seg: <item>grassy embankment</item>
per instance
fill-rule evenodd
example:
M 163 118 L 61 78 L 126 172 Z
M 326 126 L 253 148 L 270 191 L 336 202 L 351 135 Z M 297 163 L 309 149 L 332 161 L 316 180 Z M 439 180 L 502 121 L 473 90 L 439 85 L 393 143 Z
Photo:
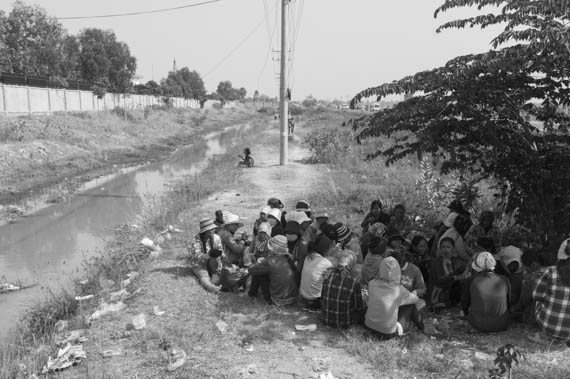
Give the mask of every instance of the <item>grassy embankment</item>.
M 118 133 L 125 133 L 125 128 L 135 135 L 138 128 L 142 134 L 149 133 L 148 127 L 158 132 L 168 129 L 167 137 L 149 140 L 154 146 L 126 146 L 117 151 L 118 156 L 133 163 L 140 163 L 134 156 L 147 160 L 152 160 L 163 157 L 177 146 L 193 141 L 196 149 L 205 149 L 200 131 L 211 131 L 220 130 L 227 126 L 246 123 L 250 126 L 245 133 L 237 129 L 230 138 L 236 138 L 224 154 L 217 155 L 210 159 L 202 172 L 173 185 L 165 197 L 154 199 L 135 222 L 139 226 L 135 229 L 125 225 L 116 229 L 115 235 L 100 254 L 84 263 L 83 272 L 72 290 L 46 290 L 47 300 L 29 310 L 9 339 L 9 343 L 0 346 L 0 378 L 26 378 L 31 374 L 40 372 L 49 355 L 54 356 L 55 325 L 58 320 L 67 320 L 69 324 L 68 330 L 88 328 L 86 318 L 96 306 L 96 301 L 111 291 L 118 290 L 127 273 L 134 271 L 143 274 L 149 252 L 138 243 L 145 236 L 154 236 L 167 225 L 176 223 L 179 212 L 199 202 L 219 188 L 219 178 L 229 185 L 238 181 L 240 171 L 235 169 L 237 153 L 242 149 L 241 142 L 265 123 L 269 116 L 257 115 L 250 111 L 223 111 L 199 112 L 174 110 L 160 112 L 146 125 L 136 124 L 137 120 L 132 120 L 135 125 L 119 125 L 117 117 L 96 115 L 55 116 L 55 120 L 47 119 L 40 121 L 45 123 L 62 122 L 71 125 L 73 120 L 86 119 L 88 124 L 80 125 L 93 135 L 97 134 L 96 128 L 101 127 L 105 132 L 110 124 L 115 125 Z M 90 163 L 82 168 L 91 173 L 93 169 L 116 163 L 109 158 L 104 164 L 97 161 L 97 153 L 92 151 L 88 154 Z M 77 302 L 74 297 L 87 294 L 98 294 L 95 300 L 87 303 Z M 140 152 L 141 147 L 145 151 L 152 150 L 155 154 L 146 156 Z M 79 279 L 88 279 L 88 284 L 82 286 Z M 96 122 L 111 118 L 101 126 Z M 140 134 L 136 141 L 141 142 Z
M 160 159 L 171 153 L 179 146 L 192 143 L 197 133 L 207 130 L 213 131 L 225 126 L 246 121 L 251 117 L 251 110 L 204 110 L 148 108 L 144 110 L 125 111 L 118 109 L 110 112 L 58 114 L 47 116 L 12 118 L 0 118 L 0 205 L 23 205 L 26 198 L 44 195 L 48 202 L 59 202 L 85 182 L 98 176 L 114 172 L 118 169 Z

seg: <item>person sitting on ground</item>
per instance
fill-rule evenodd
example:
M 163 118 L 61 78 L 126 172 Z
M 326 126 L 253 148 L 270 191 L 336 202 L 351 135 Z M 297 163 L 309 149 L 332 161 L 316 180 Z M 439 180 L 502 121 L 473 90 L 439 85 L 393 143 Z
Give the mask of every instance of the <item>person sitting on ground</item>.
M 299 226 L 299 230 L 300 234 L 298 246 L 295 250 L 293 258 L 295 263 L 297 267 L 297 270 L 300 274 L 302 271 L 302 267 L 305 259 L 309 252 L 309 247 L 312 242 L 316 238 L 313 233 L 313 231 L 310 227 L 313 221 L 307 216 L 305 212 L 299 211 L 294 211 L 289 213 L 287 219 L 288 219 L 287 223 L 292 222 L 296 222 Z
M 387 249 L 388 239 L 375 236 L 370 240 L 368 249 L 369 253 L 364 260 L 363 266 L 361 272 L 361 282 L 366 285 L 375 277 L 376 277 L 379 270 L 381 261 L 387 256 Z
M 457 216 L 452 227 L 445 231 L 440 240 L 440 244 L 444 238 L 451 238 L 454 242 L 454 248 L 457 258 L 461 261 L 462 269 L 465 269 L 470 261 L 474 253 L 472 249 L 465 244 L 464 236 L 471 227 L 472 223 L 468 214 L 469 213 L 462 213 Z
M 404 249 L 403 245 L 404 239 L 400 233 L 397 229 L 390 228 L 386 232 L 386 238 L 388 239 L 387 254 L 389 256 L 396 252 L 403 251 Z
M 206 261 L 206 268 L 210 277 L 212 284 L 216 286 L 220 284 L 221 271 L 223 266 L 223 263 L 221 258 L 222 254 L 222 251 L 218 249 L 213 249 L 209 251 L 209 257 Z
M 364 319 L 365 305 L 362 295 L 362 288 L 357 278 L 351 273 L 355 262 L 354 255 L 348 252 L 343 253 L 331 259 L 333 268 L 325 272 L 321 295 L 321 319 L 325 325 L 333 327 L 346 328 L 353 324 L 362 324 Z
M 532 297 L 532 294 L 537 285 L 540 278 L 546 270 L 546 267 L 544 267 L 542 259 L 533 251 L 528 251 L 523 254 L 522 259 L 525 269 L 525 273 L 521 288 L 521 291 L 518 303 L 511 309 L 511 313 L 514 319 L 530 325 L 536 325 L 535 306 L 535 302 Z
M 336 223 L 334 226 L 336 230 L 337 234 L 337 241 L 341 250 L 350 250 L 355 254 L 356 258 L 356 265 L 363 265 L 363 258 L 361 249 L 359 241 L 353 234 L 352 230 L 346 225 L 341 223 Z
M 410 246 L 408 250 L 408 260 L 419 268 L 425 283 L 429 283 L 429 273 L 431 262 L 431 258 L 428 254 L 428 246 L 427 239 L 420 235 L 416 235 L 412 240 Z
M 332 253 L 341 249 L 323 232 L 318 234 L 313 241 L 309 246 L 309 252 L 313 252 L 313 251 L 317 252 L 325 257 L 329 256 Z M 329 228 L 335 229 L 332 225 L 328 224 L 324 226 L 325 231 L 329 234 Z
M 465 236 L 465 242 L 471 249 L 475 250 L 477 242 L 481 237 L 487 237 L 493 240 L 495 247 L 498 248 L 501 246 L 501 235 L 500 231 L 498 227 L 494 225 L 494 221 L 495 217 L 492 211 L 482 211 L 479 217 L 479 223 L 471 227 Z
M 283 227 L 286 223 L 286 213 L 288 212 L 283 211 L 284 205 L 279 198 L 268 198 L 267 206 L 268 205 L 273 209 L 277 209 L 281 211 L 281 217 L 279 220 Z
M 509 316 L 508 307 L 510 295 L 510 285 L 508 279 L 494 273 L 496 262 L 491 253 L 487 252 L 481 252 L 473 259 L 472 268 L 475 273 L 466 282 L 463 288 L 461 300 L 461 307 L 470 325 L 475 329 L 484 333 L 492 333 L 506 330 L 509 324 Z
M 535 314 L 538 325 L 542 332 L 542 334 L 529 335 L 529 339 L 539 343 L 548 342 L 552 339 L 566 341 L 570 341 L 570 259 L 568 253 L 568 245 L 567 240 L 563 242 L 559 251 L 558 260 L 555 266 L 548 267 L 539 280 L 536 287 L 533 292 L 533 297 L 536 302 Z
M 268 257 L 249 267 L 248 271 L 253 276 L 268 275 L 269 279 L 269 291 L 271 299 L 268 303 L 283 306 L 295 303 L 298 294 L 297 283 L 297 271 L 288 250 L 286 237 L 282 235 L 278 235 L 269 239 L 268 248 L 271 253 Z M 265 293 L 262 282 L 262 293 Z
M 224 223 L 221 227 L 218 233 L 222 242 L 223 252 L 229 264 L 234 264 L 238 265 L 242 264 L 245 251 L 248 243 L 246 238 L 235 238 L 236 231 L 243 226 L 238 215 L 228 213 L 227 217 L 225 218 Z M 245 234 L 241 235 L 245 237 Z
M 336 228 L 331 224 L 327 223 L 323 223 L 320 228 L 320 229 L 324 235 L 328 237 L 332 242 L 336 244 L 337 243 L 338 235 Z
M 375 200 L 371 202 L 370 211 L 365 217 L 361 225 L 363 234 L 367 232 L 370 226 L 378 222 L 379 222 L 385 225 L 389 225 L 390 221 L 390 215 L 382 211 L 382 204 L 380 200 Z
M 419 299 L 415 294 L 411 293 L 400 284 L 401 278 L 400 266 L 394 257 L 388 257 L 382 260 L 378 274 L 368 283 L 368 307 L 365 317 L 365 326 L 376 336 L 383 340 L 389 339 L 403 335 L 410 329 L 403 329 L 411 324 L 406 320 L 404 325 L 398 322 L 399 310 L 402 305 L 415 304 Z M 415 315 L 419 314 L 416 307 L 412 307 L 416 310 Z M 411 317 L 408 311 L 405 316 Z M 421 328 L 422 328 L 423 330 L 423 325 L 419 319 Z
M 406 209 L 404 204 L 397 204 L 393 209 L 391 217 L 389 226 L 399 231 L 401 235 L 405 238 L 407 238 L 412 229 L 413 224 L 410 218 L 406 214 Z
M 282 212 L 277 208 L 272 208 L 268 213 L 267 220 L 270 225 L 271 225 L 272 229 L 271 233 L 271 237 L 273 237 L 277 235 L 285 235 L 284 227 L 282 223 L 281 224 L 282 216 Z
M 511 288 L 511 302 L 509 306 L 511 307 L 518 303 L 522 288 L 522 283 L 524 276 L 522 260 L 523 252 L 518 247 L 512 246 L 506 246 L 500 250 L 500 252 L 494 257 L 498 260 L 500 260 L 501 264 L 505 269 Z
M 311 215 L 311 208 L 309 202 L 305 200 L 300 200 L 296 203 L 295 210 L 299 212 L 304 212 L 310 219 Z
M 419 268 L 414 264 L 408 261 L 408 255 L 403 251 L 397 251 L 391 255 L 399 262 L 401 273 L 401 283 L 408 291 L 413 292 L 419 297 L 422 298 L 425 296 L 427 289 L 421 272 Z
M 441 239 L 437 257 L 432 262 L 430 273 L 430 280 L 428 290 L 428 300 L 431 305 L 437 307 L 443 307 L 456 305 L 460 301 L 461 293 L 461 284 L 457 278 L 463 273 L 464 269 L 461 261 L 458 262 L 457 254 L 454 247 L 454 239 L 445 237 Z
M 210 218 L 205 218 L 200 221 L 200 229 L 198 234 L 194 238 L 191 245 L 192 247 L 192 255 L 191 260 L 195 263 L 204 262 L 208 257 L 210 251 L 214 249 L 223 250 L 222 240 L 219 235 L 215 234 L 217 227 Z
M 291 220 L 292 221 L 288 221 L 284 229 L 286 238 L 287 238 L 288 244 L 289 253 L 293 259 L 294 262 L 298 262 L 299 258 L 301 255 L 301 247 L 302 243 L 301 234 L 302 234 L 299 223 Z
M 270 239 L 271 231 L 271 226 L 266 222 L 262 222 L 259 226 L 257 235 L 252 246 L 253 247 L 252 252 L 254 259 L 253 264 L 259 263 L 269 255 L 268 243 Z M 269 275 L 252 275 L 248 295 L 252 298 L 256 298 L 259 290 L 261 288 L 264 299 L 269 303 L 271 300 L 269 289 Z
M 261 210 L 259 216 L 259 218 L 254 222 L 253 233 L 254 238 L 257 234 L 259 226 L 262 223 L 267 222 L 267 218 L 268 214 L 271 209 L 272 208 L 267 205 L 265 205 Z
M 381 237 L 379 238 L 385 237 L 386 231 L 386 227 L 383 223 L 377 222 L 369 227 L 368 231 L 360 237 L 360 245 L 363 256 L 364 260 L 369 252 L 368 247 L 373 237 Z
M 444 233 L 449 229 L 453 227 L 456 219 L 460 214 L 465 214 L 466 212 L 460 200 L 456 199 L 451 202 L 448 207 L 450 211 L 444 220 L 442 224 L 436 227 L 436 231 L 432 239 L 430 251 L 430 256 L 434 259 L 437 255 L 437 251 L 439 247 L 439 242 Z
M 324 275 L 327 270 L 332 268 L 333 266 L 330 260 L 324 257 L 319 252 L 311 252 L 305 259 L 302 271 L 299 292 L 302 298 L 303 303 L 306 308 L 310 310 L 321 310 L 321 293 L 324 280 Z

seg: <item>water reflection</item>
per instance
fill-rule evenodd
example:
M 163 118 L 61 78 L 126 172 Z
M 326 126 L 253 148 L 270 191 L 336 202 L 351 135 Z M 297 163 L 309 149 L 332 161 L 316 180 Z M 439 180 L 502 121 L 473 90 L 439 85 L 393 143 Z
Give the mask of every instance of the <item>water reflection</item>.
M 28 217 L 20 219 L 16 223 L 0 226 L 0 275 L 4 275 L 8 281 L 21 280 L 26 283 L 39 283 L 36 287 L 19 292 L 0 296 L 0 337 L 5 336 L 6 331 L 13 326 L 20 315 L 31 305 L 44 295 L 41 286 L 60 287 L 68 286 L 71 275 L 77 272 L 83 260 L 103 248 L 103 238 L 112 234 L 114 225 L 132 222 L 141 209 L 144 199 L 161 194 L 167 189 L 169 183 L 186 175 L 196 173 L 204 164 L 204 159 L 223 152 L 225 145 L 231 143 L 239 131 L 232 129 L 225 133 L 208 135 L 205 143 L 198 143 L 196 147 L 189 147 L 181 149 L 166 162 L 149 165 L 132 172 L 116 176 L 109 181 L 96 180 L 86 185 L 87 190 L 71 198 L 64 203 L 45 208 Z

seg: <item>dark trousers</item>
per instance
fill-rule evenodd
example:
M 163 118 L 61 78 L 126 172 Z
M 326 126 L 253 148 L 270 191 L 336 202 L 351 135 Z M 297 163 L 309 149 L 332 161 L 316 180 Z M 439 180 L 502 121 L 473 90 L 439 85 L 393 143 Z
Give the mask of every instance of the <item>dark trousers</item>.
M 402 326 L 404 333 L 407 333 L 411 328 L 412 323 L 417 326 L 420 331 L 424 331 L 424 325 L 421 313 L 413 303 L 408 305 L 404 305 L 399 307 L 398 314 L 398 321 Z
M 270 287 L 269 288 L 270 282 L 268 275 L 252 275 L 252 278 L 248 294 L 251 297 L 256 297 L 259 289 L 261 288 L 261 291 L 264 298 L 268 303 L 271 302 Z

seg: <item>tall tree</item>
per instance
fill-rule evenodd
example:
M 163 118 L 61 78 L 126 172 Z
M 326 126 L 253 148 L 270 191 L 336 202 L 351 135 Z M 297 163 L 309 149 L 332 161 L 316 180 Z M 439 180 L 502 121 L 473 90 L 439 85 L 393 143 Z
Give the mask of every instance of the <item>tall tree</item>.
M 161 82 L 164 93 L 168 96 L 172 96 L 183 97 L 189 99 L 202 99 L 206 96 L 206 92 L 203 81 L 199 73 L 195 71 L 190 71 L 188 67 L 183 67 L 175 72 L 173 71 L 169 72 L 168 77 Z
M 399 134 L 393 145 L 370 156 L 385 155 L 389 164 L 410 154 L 428 153 L 440 160 L 442 173 L 456 170 L 498 180 L 499 195 L 503 198 L 507 210 L 520 209 L 518 221 L 532 228 L 545 238 L 567 234 L 566 226 L 570 221 L 570 118 L 562 108 L 570 105 L 570 29 L 566 26 L 570 20 L 570 5 L 568 1 L 492 0 L 447 0 L 436 10 L 435 15 L 456 8 L 475 6 L 479 9 L 491 5 L 495 12 L 447 22 L 437 30 L 502 24 L 506 27 L 492 42 L 494 49 L 486 53 L 463 56 L 451 60 L 443 67 L 418 73 L 400 80 L 364 90 L 355 96 L 351 103 L 352 108 L 363 98 L 371 96 L 382 97 L 392 94 L 408 95 L 406 100 L 392 107 L 354 121 L 353 125 L 359 130 L 359 140 L 373 136 Z
M 2 62 L 2 69 L 9 72 L 14 73 L 38 76 L 61 76 L 61 65 L 64 59 L 64 38 L 66 34 L 61 24 L 54 18 L 47 15 L 46 11 L 38 6 L 29 6 L 21 1 L 17 1 L 8 16 L 1 18 L 0 34 L 4 35 L 3 41 L 0 45 L 0 53 L 3 57 Z
M 10 63 L 8 55 L 7 44 L 6 40 L 7 34 L 7 21 L 5 13 L 0 9 L 0 71 L 8 71 Z
M 82 78 L 94 84 L 97 84 L 113 92 L 126 92 L 131 86 L 131 81 L 136 71 L 136 58 L 131 55 L 128 46 L 123 42 L 117 41 L 116 36 L 112 31 L 106 31 L 94 28 L 87 28 L 82 31 L 78 37 L 81 48 L 81 52 L 79 58 L 79 65 Z

